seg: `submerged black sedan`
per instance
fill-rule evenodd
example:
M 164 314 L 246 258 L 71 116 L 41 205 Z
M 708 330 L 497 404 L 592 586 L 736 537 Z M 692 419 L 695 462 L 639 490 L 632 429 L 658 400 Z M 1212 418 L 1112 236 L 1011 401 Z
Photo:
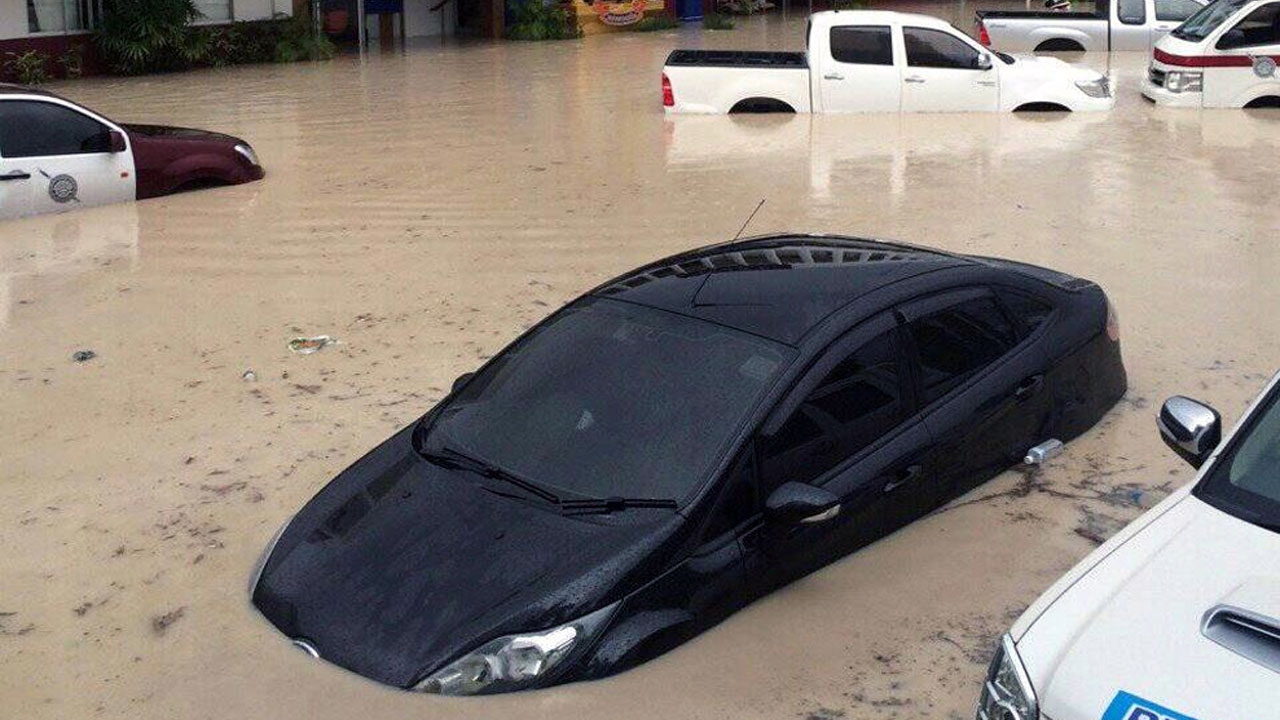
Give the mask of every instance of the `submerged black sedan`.
M 1031 447 L 1050 439 L 1069 440 L 1092 426 L 1127 389 L 1115 318 L 1101 288 L 1089 281 L 1029 265 L 854 238 L 786 235 L 754 238 L 676 255 L 617 278 L 554 313 L 472 374 L 462 376 L 441 404 L 342 472 L 297 513 L 268 548 L 252 584 L 253 603 L 279 630 L 309 652 L 381 683 L 444 695 L 504 692 L 610 675 L 649 659 L 702 631 L 754 599 L 897 529 L 1019 462 Z

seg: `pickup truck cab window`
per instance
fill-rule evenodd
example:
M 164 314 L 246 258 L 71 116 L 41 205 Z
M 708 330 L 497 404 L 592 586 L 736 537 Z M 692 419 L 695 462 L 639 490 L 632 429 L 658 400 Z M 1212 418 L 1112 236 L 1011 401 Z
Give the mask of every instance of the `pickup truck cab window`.
M 0 154 L 11 159 L 109 152 L 108 128 L 100 122 L 69 107 L 49 102 L 25 100 L 0 101 Z
M 864 343 L 828 371 L 772 437 L 764 439 L 761 453 L 762 498 L 782 483 L 789 481 L 812 482 L 886 434 L 903 419 L 905 406 L 896 328 L 890 328 Z
M 906 326 L 919 359 L 922 406 L 941 398 L 974 374 L 997 360 L 1017 344 L 1016 334 L 1012 325 L 991 296 L 985 295 L 965 300 L 912 320 Z
M 1122 23 L 1128 25 L 1142 25 L 1146 23 L 1146 4 L 1147 0 L 1117 0 L 1117 19 Z
M 913 27 L 903 27 L 903 34 L 908 66 L 974 70 L 978 69 L 978 50 L 952 35 L 938 30 Z
M 1154 11 L 1157 20 L 1168 22 L 1182 22 L 1200 10 L 1202 6 L 1193 0 L 1154 0 Z
M 830 39 L 832 57 L 838 62 L 850 64 L 893 66 L 892 37 L 890 26 L 836 26 L 831 28 Z
M 1271 3 L 1257 8 L 1221 36 L 1216 46 L 1219 49 L 1231 49 L 1272 45 L 1280 44 L 1280 3 Z

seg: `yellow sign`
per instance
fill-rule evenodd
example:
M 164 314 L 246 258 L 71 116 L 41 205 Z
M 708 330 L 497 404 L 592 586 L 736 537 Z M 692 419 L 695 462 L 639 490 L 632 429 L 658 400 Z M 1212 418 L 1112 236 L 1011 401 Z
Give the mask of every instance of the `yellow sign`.
M 648 13 L 661 12 L 664 6 L 663 0 L 628 0 L 620 1 L 598 0 L 574 0 L 580 26 L 584 33 L 602 32 L 621 28 L 637 23 Z

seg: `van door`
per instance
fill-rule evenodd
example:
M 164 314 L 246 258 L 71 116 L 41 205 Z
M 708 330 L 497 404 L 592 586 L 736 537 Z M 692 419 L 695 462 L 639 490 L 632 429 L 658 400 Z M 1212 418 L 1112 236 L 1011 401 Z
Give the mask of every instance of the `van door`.
M 980 68 L 979 57 L 985 53 L 952 33 L 936 29 L 905 26 L 901 29 L 905 54 L 905 65 L 902 69 L 902 110 L 909 112 L 951 112 L 994 111 L 998 109 L 999 97 L 998 71 L 994 67 Z
M 894 63 L 891 28 L 887 25 L 873 26 L 833 26 L 829 33 L 829 52 L 824 56 L 820 86 L 824 112 L 896 112 L 900 111 L 901 95 L 899 72 Z
M 121 130 L 78 108 L 51 98 L 0 99 L 0 154 L 4 155 L 7 172 L 30 177 L 5 182 L 23 186 L 26 192 L 26 213 L 60 212 L 78 207 L 135 200 L 134 162 L 127 138 L 124 152 L 111 152 L 110 132 Z
M 30 213 L 30 190 L 28 186 L 31 181 L 31 174 L 28 170 L 29 164 L 18 160 L 8 159 L 0 155 L 0 219 L 7 219 L 19 217 Z

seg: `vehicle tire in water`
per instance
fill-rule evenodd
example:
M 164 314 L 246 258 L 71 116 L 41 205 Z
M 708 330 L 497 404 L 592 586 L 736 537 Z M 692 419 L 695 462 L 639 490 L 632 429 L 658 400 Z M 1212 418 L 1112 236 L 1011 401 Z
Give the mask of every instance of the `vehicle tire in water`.
M 1035 47 L 1034 52 L 1084 52 L 1085 48 L 1077 41 L 1063 38 L 1055 38 L 1044 41 Z
M 730 113 L 795 113 L 795 109 L 787 103 L 773 98 L 748 98 L 738 102 L 730 109 Z

